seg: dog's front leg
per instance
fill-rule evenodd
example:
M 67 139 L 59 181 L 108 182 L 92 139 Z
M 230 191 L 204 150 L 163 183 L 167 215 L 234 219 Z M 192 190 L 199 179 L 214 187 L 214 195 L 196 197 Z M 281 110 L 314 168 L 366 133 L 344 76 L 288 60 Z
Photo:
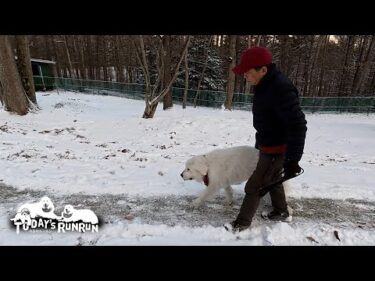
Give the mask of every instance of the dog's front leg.
M 193 206 L 196 208 L 200 207 L 208 198 L 209 197 L 214 193 L 214 188 L 210 186 L 208 186 L 199 196 L 198 198 L 193 201 Z
M 231 186 L 227 186 L 225 189 L 226 197 L 226 201 L 229 206 L 232 206 L 233 204 L 233 190 Z

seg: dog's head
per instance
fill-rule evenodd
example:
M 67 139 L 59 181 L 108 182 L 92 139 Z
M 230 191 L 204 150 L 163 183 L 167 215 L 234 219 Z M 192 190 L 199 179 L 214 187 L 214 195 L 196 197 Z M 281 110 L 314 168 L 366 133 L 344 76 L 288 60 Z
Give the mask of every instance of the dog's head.
M 49 212 L 53 212 L 54 210 L 54 206 L 52 202 L 48 197 L 44 196 L 40 201 L 42 211 L 47 213 Z
M 20 213 L 22 216 L 30 216 L 30 210 L 26 208 L 23 208 Z
M 74 211 L 74 207 L 71 205 L 66 205 L 64 208 L 63 213 L 62 211 L 62 216 L 66 218 L 68 218 L 72 216 Z
M 187 161 L 185 167 L 186 165 L 185 170 L 181 173 L 181 177 L 185 180 L 195 180 L 199 182 L 202 182 L 205 175 L 207 175 L 208 169 L 208 165 L 207 161 L 204 156 L 195 156 Z

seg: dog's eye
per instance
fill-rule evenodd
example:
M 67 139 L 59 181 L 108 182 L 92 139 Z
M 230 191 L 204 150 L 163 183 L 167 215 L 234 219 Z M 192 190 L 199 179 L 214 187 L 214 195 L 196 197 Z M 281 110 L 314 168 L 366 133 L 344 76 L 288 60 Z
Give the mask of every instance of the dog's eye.
M 187 167 L 187 171 L 190 171 L 189 167 L 188 169 Z

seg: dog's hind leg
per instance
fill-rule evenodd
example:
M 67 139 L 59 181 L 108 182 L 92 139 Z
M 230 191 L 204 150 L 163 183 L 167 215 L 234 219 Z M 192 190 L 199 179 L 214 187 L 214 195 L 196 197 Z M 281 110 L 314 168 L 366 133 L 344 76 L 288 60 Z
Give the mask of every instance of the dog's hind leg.
M 231 186 L 230 185 L 226 187 L 225 186 L 226 201 L 229 206 L 232 206 L 233 204 L 233 190 Z

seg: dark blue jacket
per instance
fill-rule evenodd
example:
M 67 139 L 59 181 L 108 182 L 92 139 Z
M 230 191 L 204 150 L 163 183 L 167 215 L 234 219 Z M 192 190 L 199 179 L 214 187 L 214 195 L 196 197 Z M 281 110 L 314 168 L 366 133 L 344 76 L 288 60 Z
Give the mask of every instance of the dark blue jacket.
M 253 125 L 256 130 L 256 147 L 263 146 L 274 146 L 287 145 L 286 158 L 299 161 L 303 153 L 307 128 L 305 116 L 301 109 L 299 100 L 298 91 L 291 81 L 272 64 L 269 68 L 267 73 L 254 88 L 254 95 L 252 113 L 253 111 Z

